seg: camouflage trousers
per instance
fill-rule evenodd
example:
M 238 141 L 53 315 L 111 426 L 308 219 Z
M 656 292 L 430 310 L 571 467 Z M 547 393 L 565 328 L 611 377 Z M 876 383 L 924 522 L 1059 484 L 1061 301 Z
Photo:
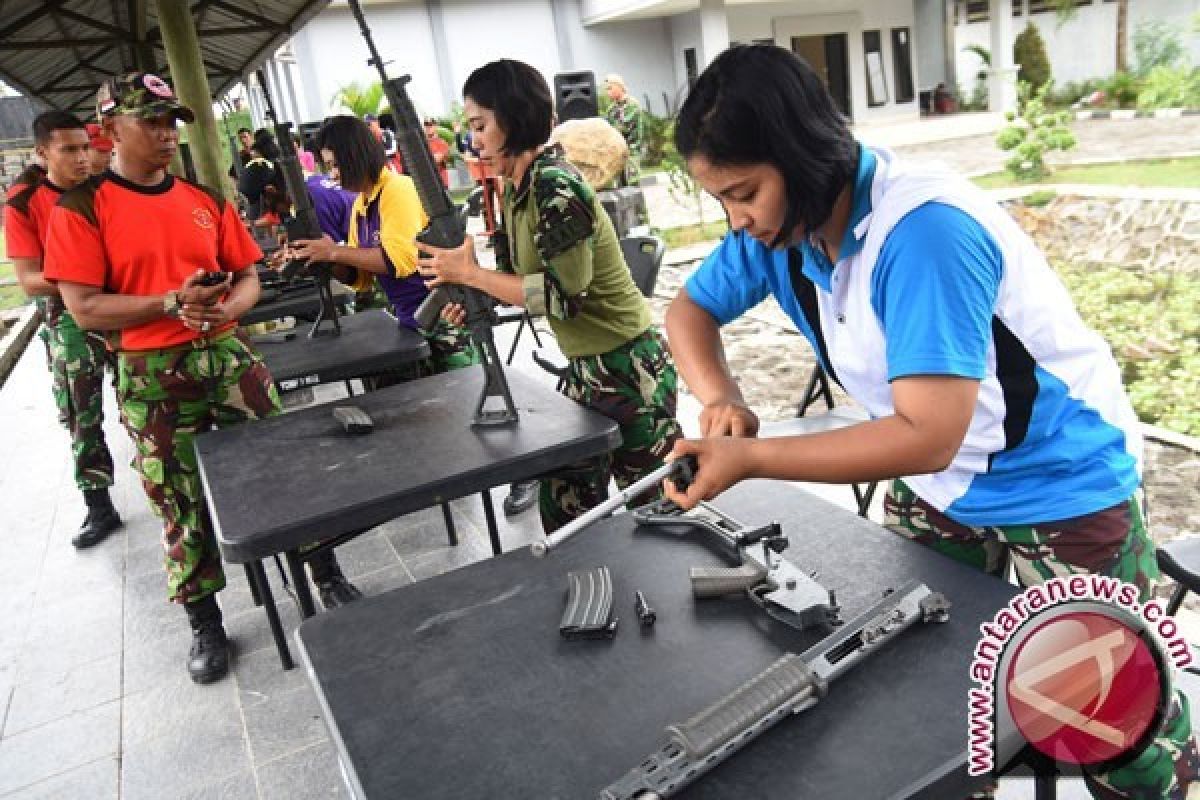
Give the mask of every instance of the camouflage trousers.
M 163 542 L 170 600 L 182 603 L 194 602 L 225 587 L 225 578 L 218 549 L 209 523 L 194 450 L 194 438 L 198 433 L 272 415 L 282 411 L 272 377 L 259 356 L 240 335 L 226 335 L 164 350 L 125 352 L 120 353 L 118 393 L 123 422 L 137 448 L 133 465 L 141 476 L 146 494 L 163 523 Z
M 885 526 L 898 534 L 986 572 L 1003 577 L 1011 563 L 1022 587 L 1041 584 L 1054 577 L 1075 574 L 1103 574 L 1137 586 L 1143 602 L 1149 599 L 1153 583 L 1159 576 L 1154 547 L 1148 536 L 1141 507 L 1136 496 L 1123 503 L 1089 515 L 1063 521 L 1030 525 L 971 527 L 953 521 L 916 496 L 902 481 L 894 481 L 884 500 Z M 1105 773 L 1083 773 L 1091 795 L 1102 800 L 1184 800 L 1191 786 L 1200 787 L 1200 753 L 1192 736 L 1188 699 L 1179 691 L 1156 739 L 1130 763 Z M 989 797 L 987 792 L 973 797 Z
M 441 319 L 432 333 L 424 334 L 430 348 L 430 355 L 427 361 L 426 374 L 438 374 L 478 364 L 480 360 L 466 328 L 450 324 Z
M 587 408 L 605 415 L 618 423 L 623 444 L 601 459 L 575 464 L 543 478 L 540 485 L 539 510 L 544 531 L 548 534 L 607 499 L 610 477 L 623 489 L 660 466 L 682 432 L 676 419 L 677 374 L 664 341 L 656 330 L 651 329 L 618 348 L 600 355 L 570 358 L 564 394 Z M 659 488 L 634 500 L 630 505 L 635 506 L 653 501 L 662 495 Z
M 101 335 L 82 330 L 56 298 L 47 298 L 47 302 L 40 303 L 46 323 L 40 334 L 46 346 L 53 393 L 59 421 L 70 434 L 75 484 L 82 491 L 108 488 L 113 485 L 114 466 L 103 429 L 103 383 L 106 367 L 115 368 L 114 358 Z

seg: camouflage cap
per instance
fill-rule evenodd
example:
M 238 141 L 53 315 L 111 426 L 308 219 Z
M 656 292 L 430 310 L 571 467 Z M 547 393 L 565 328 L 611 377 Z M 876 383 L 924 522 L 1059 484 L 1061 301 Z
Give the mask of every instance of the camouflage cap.
M 131 115 L 144 118 L 170 114 L 187 123 L 192 123 L 195 117 L 191 109 L 179 103 L 170 86 L 161 78 L 151 73 L 134 72 L 110 78 L 103 83 L 97 93 L 96 106 L 98 118 L 120 115 Z

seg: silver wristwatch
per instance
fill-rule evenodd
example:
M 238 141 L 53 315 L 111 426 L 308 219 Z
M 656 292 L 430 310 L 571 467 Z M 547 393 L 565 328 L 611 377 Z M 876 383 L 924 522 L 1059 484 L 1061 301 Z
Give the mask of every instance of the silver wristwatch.
M 181 316 L 181 306 L 178 291 L 173 291 L 164 295 L 163 304 L 163 311 L 164 315 L 170 318 L 177 319 Z

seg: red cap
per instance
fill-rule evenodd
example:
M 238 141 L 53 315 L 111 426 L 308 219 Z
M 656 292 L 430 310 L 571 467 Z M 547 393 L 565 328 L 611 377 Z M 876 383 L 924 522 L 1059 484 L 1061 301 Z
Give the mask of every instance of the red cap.
M 86 127 L 89 138 L 90 147 L 101 152 L 112 152 L 114 145 L 112 140 L 104 134 L 101 125 L 94 123 L 87 123 Z

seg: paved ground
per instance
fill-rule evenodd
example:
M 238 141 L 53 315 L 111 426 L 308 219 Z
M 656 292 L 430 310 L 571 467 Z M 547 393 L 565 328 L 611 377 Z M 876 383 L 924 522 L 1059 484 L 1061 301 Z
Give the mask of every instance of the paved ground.
M 253 608 L 241 573 L 231 569 L 231 585 L 220 597 L 239 653 L 230 679 L 202 688 L 190 683 L 183 668 L 189 639 L 183 611 L 166 603 L 157 524 L 129 467 L 130 442 L 111 414 L 107 427 L 119 468 L 114 497 L 127 522 L 124 530 L 96 549 L 77 553 L 67 542 L 84 515 L 83 504 L 71 481 L 66 436 L 54 419 L 42 353 L 35 342 L 0 391 L 0 609 L 0 795 L 3 800 L 227 798 L 239 800 L 346 798 L 332 747 L 308 682 L 300 670 L 281 672 L 261 611 Z M 404 585 L 488 556 L 479 500 L 473 498 L 452 504 L 463 542 L 456 548 L 447 547 L 438 511 L 416 514 L 388 524 L 340 549 L 346 571 L 369 595 Z M 535 513 L 501 524 L 506 548 L 524 545 L 538 533 Z M 1033 795 L 1021 781 L 1005 781 L 1002 798 Z M 851 493 L 842 486 L 821 490 L 830 499 L 849 507 Z M 529 365 L 530 336 L 524 336 L 517 368 L 542 375 Z M 296 611 L 284 596 L 279 604 L 289 630 L 297 623 Z M 679 416 L 690 429 L 697 408 L 684 402 Z M 317 400 L 333 399 L 341 390 L 321 388 Z M 513 331 L 501 329 L 498 337 L 503 352 Z M 1082 797 L 1076 784 L 1061 796 Z M 503 490 L 493 494 L 498 507 Z

